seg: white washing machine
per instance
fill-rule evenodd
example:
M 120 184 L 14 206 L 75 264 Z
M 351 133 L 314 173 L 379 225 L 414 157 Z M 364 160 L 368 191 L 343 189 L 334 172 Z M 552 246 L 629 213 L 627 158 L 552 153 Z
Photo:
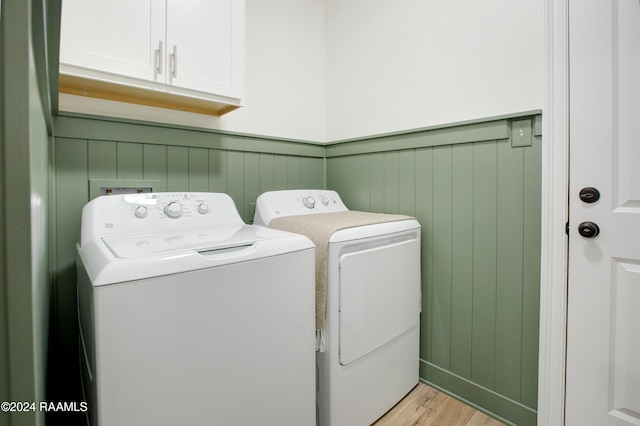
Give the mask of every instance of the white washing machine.
M 257 198 L 254 224 L 280 228 L 308 235 L 316 244 L 316 269 L 322 268 L 322 251 L 320 245 L 326 244 L 326 294 L 325 331 L 319 330 L 316 321 L 316 333 L 322 332 L 325 341 L 317 343 L 319 350 L 316 355 L 318 380 L 317 387 L 318 423 L 323 426 L 363 426 L 370 425 L 398 402 L 419 382 L 419 332 L 421 281 L 420 276 L 420 225 L 415 219 L 404 216 L 384 215 L 349 211 L 336 192 L 324 190 L 269 191 Z M 323 240 L 317 235 L 329 232 Z M 321 273 L 316 272 L 317 279 L 322 280 Z
M 315 384 L 313 243 L 303 236 L 244 224 L 230 196 L 213 193 L 148 193 L 144 194 L 103 196 L 90 201 L 82 211 L 81 241 L 77 248 L 78 295 L 83 369 L 83 387 L 89 406 L 91 426 L 154 425 L 315 425 Z

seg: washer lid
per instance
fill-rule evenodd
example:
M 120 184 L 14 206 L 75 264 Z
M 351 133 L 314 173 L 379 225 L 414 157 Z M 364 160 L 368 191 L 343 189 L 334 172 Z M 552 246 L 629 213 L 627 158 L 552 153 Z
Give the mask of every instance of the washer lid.
M 116 236 L 105 236 L 81 246 L 77 244 L 78 261 L 83 265 L 93 286 L 99 286 L 138 280 L 249 261 L 282 255 L 307 249 L 312 257 L 314 245 L 307 237 L 264 227 L 246 225 L 218 226 L 136 233 Z
M 103 237 L 102 240 L 114 256 L 121 259 L 128 259 L 186 250 L 205 251 L 248 245 L 263 237 L 256 235 L 256 228 L 246 225 L 238 225 L 236 226 L 214 226 L 205 228 L 181 229 L 159 232 L 150 232 L 115 236 Z

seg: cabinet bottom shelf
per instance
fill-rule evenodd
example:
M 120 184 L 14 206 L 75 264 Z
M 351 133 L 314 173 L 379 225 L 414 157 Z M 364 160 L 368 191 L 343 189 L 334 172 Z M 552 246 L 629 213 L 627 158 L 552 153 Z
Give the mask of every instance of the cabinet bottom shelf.
M 119 84 L 85 78 L 72 75 L 59 74 L 59 92 L 68 94 L 149 106 L 208 115 L 221 116 L 240 107 L 216 101 L 189 97 L 176 94 Z

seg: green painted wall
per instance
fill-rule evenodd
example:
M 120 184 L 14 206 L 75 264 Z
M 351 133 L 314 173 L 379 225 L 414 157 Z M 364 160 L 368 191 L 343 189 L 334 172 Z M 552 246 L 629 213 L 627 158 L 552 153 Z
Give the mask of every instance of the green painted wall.
M 422 225 L 423 309 L 421 327 L 421 379 L 509 422 L 520 425 L 536 424 L 540 255 L 541 148 L 540 115 L 532 117 L 533 138 L 531 147 L 511 148 L 511 118 L 409 133 L 330 146 L 327 151 L 327 187 L 338 191 L 350 209 L 414 215 Z
M 46 3 L 21 0 L 4 0 L 1 5 L 2 21 L 0 25 L 0 222 L 0 240 L 3 246 L 0 253 L 0 401 L 20 401 L 37 402 L 46 400 L 46 368 L 49 321 L 49 237 L 48 220 L 49 198 L 49 127 L 51 115 L 46 67 L 47 57 L 47 45 L 45 33 L 34 28 L 43 28 L 48 15 Z M 0 425 L 41 425 L 45 423 L 44 412 L 37 411 L 0 413 Z

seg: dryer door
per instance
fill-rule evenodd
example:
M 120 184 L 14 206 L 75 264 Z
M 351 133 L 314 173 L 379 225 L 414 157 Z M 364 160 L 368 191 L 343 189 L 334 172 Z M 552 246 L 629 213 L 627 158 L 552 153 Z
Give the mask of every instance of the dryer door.
M 420 245 L 418 239 L 412 238 L 408 240 L 345 254 L 340 257 L 340 282 L 339 361 L 341 365 L 346 365 L 377 349 L 418 324 L 420 305 Z

